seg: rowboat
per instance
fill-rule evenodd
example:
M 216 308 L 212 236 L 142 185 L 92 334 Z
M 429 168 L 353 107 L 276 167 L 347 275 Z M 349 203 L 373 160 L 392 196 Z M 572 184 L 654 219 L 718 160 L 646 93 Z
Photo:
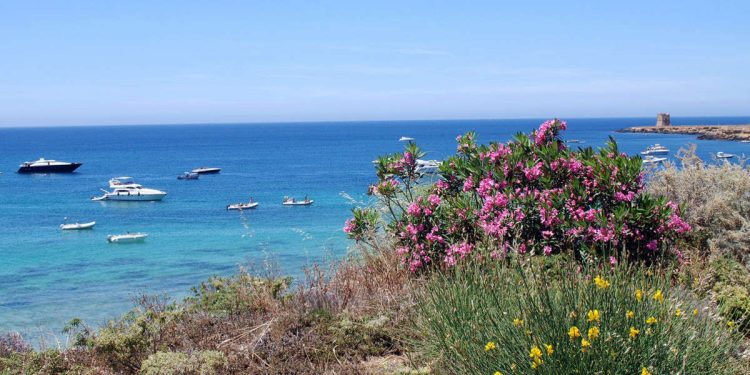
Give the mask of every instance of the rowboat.
M 91 229 L 95 226 L 96 222 L 92 220 L 92 222 L 83 223 L 79 223 L 77 222 L 73 224 L 69 224 L 65 223 L 60 225 L 61 230 L 80 230 Z
M 143 242 L 149 234 L 143 233 L 126 233 L 128 234 L 113 235 L 109 235 L 106 240 L 110 243 L 132 243 Z

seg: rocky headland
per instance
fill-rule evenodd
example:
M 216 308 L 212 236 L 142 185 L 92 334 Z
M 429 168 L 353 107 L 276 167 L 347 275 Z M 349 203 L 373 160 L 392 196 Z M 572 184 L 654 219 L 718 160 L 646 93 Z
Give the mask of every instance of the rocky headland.
M 698 139 L 715 140 L 738 140 L 736 141 L 750 140 L 750 123 L 743 125 L 683 125 L 677 126 L 673 125 L 667 126 L 644 126 L 632 127 L 619 130 L 619 132 L 640 133 L 680 134 L 698 135 Z

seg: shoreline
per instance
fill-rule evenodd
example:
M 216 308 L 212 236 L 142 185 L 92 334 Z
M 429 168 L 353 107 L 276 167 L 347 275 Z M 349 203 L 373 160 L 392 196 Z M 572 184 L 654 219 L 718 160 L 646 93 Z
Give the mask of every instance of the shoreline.
M 739 124 L 737 125 L 683 125 L 661 126 L 643 126 L 631 127 L 617 130 L 618 133 L 644 133 L 667 134 L 677 134 L 698 135 L 698 139 L 703 140 L 728 140 L 739 141 L 750 140 L 750 124 Z

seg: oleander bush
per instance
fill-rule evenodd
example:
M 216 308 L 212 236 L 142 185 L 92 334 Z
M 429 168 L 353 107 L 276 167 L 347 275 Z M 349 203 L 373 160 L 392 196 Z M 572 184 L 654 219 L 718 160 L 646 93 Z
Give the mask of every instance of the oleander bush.
M 426 334 L 415 345 L 445 373 L 460 374 L 575 374 L 603 373 L 612 374 L 739 374 L 748 372 L 747 363 L 740 362 L 736 355 L 741 339 L 734 322 L 720 319 L 689 291 L 673 284 L 669 272 L 622 265 L 579 268 L 570 263 L 564 263 L 553 271 L 545 262 L 523 263 L 516 258 L 505 263 L 473 261 L 433 277 L 426 287 L 419 305 L 419 328 Z
M 641 157 L 629 157 L 619 151 L 613 138 L 605 147 L 595 152 L 592 148 L 569 150 L 559 136 L 566 128 L 566 122 L 555 119 L 546 122 L 530 135 L 518 134 L 511 142 L 476 145 L 474 132 L 459 136 L 457 153 L 443 161 L 440 167 L 441 178 L 425 193 L 419 194 L 415 188 L 421 180 L 419 160 L 425 154 L 413 143 L 409 143 L 404 152 L 381 157 L 377 160 L 376 171 L 379 181 L 371 190 L 380 200 L 388 216 L 384 228 L 398 239 L 397 251 L 413 272 L 436 267 L 450 267 L 466 257 L 504 258 L 512 247 L 522 254 L 539 255 L 569 253 L 582 262 L 604 259 L 654 262 L 666 255 L 674 255 L 677 244 L 691 228 L 682 218 L 678 205 L 661 197 L 644 192 Z M 371 209 L 356 209 L 344 228 L 351 238 L 362 241 L 377 228 L 377 210 Z

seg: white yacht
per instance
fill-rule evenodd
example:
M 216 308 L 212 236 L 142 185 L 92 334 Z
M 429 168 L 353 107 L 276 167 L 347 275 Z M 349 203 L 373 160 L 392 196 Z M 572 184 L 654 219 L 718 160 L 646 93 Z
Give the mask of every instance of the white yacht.
M 92 200 L 98 201 L 102 200 L 123 201 L 161 201 L 167 193 L 156 189 L 146 188 L 141 185 L 134 182 L 131 177 L 117 177 L 109 180 L 109 186 L 112 190 L 111 192 L 101 189 L 105 193 L 101 196 L 92 198 Z
M 665 154 L 669 153 L 669 149 L 666 148 L 666 147 L 659 144 L 653 144 L 655 145 L 649 147 L 645 150 L 640 153 L 643 155 L 656 155 Z
M 716 155 L 717 158 L 722 159 L 726 159 L 735 157 L 735 155 L 733 154 L 721 152 L 717 152 Z
M 667 158 L 661 157 L 656 157 L 651 155 L 647 155 L 643 160 L 643 164 L 656 164 L 661 163 L 667 160 Z

